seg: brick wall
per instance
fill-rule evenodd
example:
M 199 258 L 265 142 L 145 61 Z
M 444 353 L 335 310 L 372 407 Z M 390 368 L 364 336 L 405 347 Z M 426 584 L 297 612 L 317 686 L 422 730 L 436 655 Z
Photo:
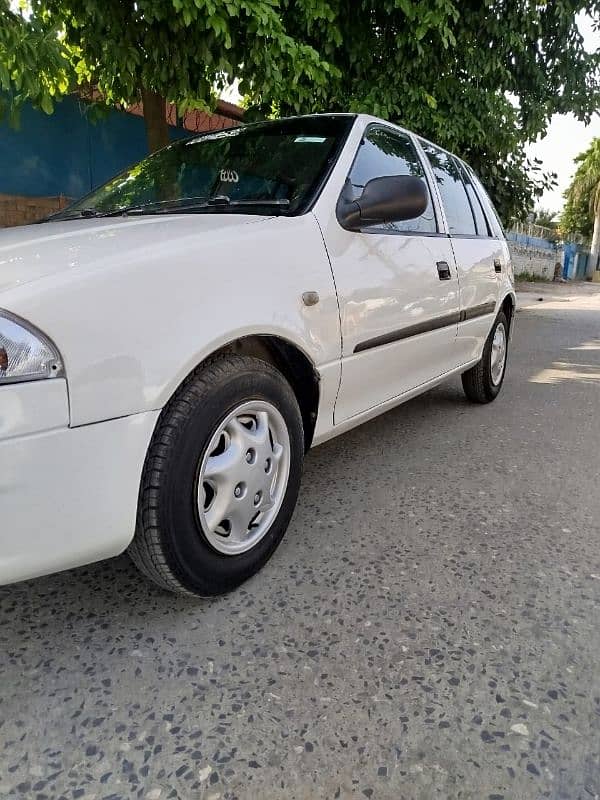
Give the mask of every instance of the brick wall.
M 65 196 L 49 197 L 36 197 L 0 194 L 0 228 L 27 224 L 47 216 L 65 207 L 72 201 Z

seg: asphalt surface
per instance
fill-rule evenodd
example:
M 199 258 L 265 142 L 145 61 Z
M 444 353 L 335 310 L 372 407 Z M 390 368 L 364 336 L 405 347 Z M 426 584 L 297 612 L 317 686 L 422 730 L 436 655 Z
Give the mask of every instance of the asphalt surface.
M 400 799 L 600 798 L 600 294 L 538 302 L 531 293 L 518 316 L 507 379 L 501 397 L 488 407 L 467 404 L 457 379 L 310 453 L 299 507 L 282 546 L 262 573 L 229 597 L 200 602 L 168 595 L 140 579 L 126 557 L 0 590 L 0 798 L 69 798 L 226 799 L 383 798 Z

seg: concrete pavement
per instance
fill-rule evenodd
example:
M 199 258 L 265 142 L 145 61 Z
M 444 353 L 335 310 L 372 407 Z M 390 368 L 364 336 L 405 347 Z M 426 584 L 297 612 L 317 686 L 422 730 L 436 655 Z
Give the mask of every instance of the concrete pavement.
M 481 800 L 600 797 L 600 302 L 585 300 L 521 303 L 506 382 L 499 400 L 485 407 L 467 404 L 457 379 L 310 453 L 300 503 L 285 541 L 263 572 L 231 596 L 199 603 L 165 594 L 140 579 L 126 557 L 0 590 L 0 798 L 250 799 L 360 798 Z

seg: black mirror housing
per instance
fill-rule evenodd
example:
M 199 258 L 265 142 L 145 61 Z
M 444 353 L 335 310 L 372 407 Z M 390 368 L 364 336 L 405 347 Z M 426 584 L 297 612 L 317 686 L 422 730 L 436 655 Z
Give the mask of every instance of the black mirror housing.
M 360 197 L 354 200 L 349 197 L 349 183 L 345 186 L 337 205 L 336 213 L 341 226 L 350 231 L 358 231 L 368 226 L 417 218 L 423 214 L 428 204 L 428 192 L 425 182 L 416 176 L 401 175 L 377 177 L 367 182 Z

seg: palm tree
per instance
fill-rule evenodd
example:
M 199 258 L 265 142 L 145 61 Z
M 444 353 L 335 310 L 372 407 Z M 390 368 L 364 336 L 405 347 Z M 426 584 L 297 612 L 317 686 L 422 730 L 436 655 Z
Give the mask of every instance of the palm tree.
M 587 149 L 577 156 L 575 160 L 578 166 L 572 181 L 565 194 L 567 201 L 563 218 L 566 228 L 580 228 L 584 226 L 586 221 L 580 219 L 578 224 L 569 218 L 586 208 L 590 220 L 593 219 L 593 229 L 591 249 L 591 256 L 588 263 L 588 277 L 596 268 L 600 251 L 600 138 L 595 138 Z

